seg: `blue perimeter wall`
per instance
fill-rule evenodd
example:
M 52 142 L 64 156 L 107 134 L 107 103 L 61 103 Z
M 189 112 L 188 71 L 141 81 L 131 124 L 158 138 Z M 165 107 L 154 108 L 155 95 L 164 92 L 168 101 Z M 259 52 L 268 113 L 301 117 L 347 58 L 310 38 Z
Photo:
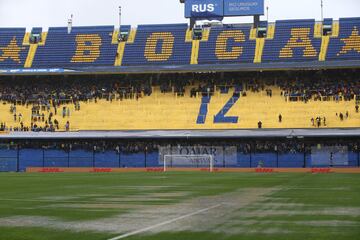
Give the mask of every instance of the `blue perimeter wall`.
M 144 153 L 146 152 L 134 153 L 121 153 L 119 154 L 114 151 L 96 152 L 81 150 L 73 150 L 69 152 L 60 150 L 34 149 L 6 150 L 0 149 L 0 172 L 6 172 L 25 171 L 27 167 L 86 167 L 109 168 L 119 168 L 117 167 L 128 168 L 162 167 L 158 160 L 159 152 Z M 245 154 L 241 152 L 237 152 L 237 164 L 229 165 L 225 162 L 214 167 L 224 167 L 253 168 L 259 166 L 259 162 L 263 162 L 263 167 L 276 168 L 294 168 L 313 167 L 311 157 L 311 153 L 278 153 L 274 152 Z M 359 166 L 359 153 L 350 151 L 348 153 L 348 167 L 355 167 Z M 317 165 L 315 167 L 322 167 Z

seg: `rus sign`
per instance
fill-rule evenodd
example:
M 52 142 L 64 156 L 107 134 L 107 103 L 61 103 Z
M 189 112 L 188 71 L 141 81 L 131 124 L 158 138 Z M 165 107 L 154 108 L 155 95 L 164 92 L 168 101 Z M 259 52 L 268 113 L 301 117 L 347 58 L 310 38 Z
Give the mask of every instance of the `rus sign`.
M 218 18 L 220 19 L 226 16 L 241 16 L 260 15 L 264 15 L 264 0 L 187 0 L 185 4 L 185 18 L 209 19 L 209 20 Z
M 243 16 L 260 15 L 264 15 L 264 0 L 224 0 L 224 16 Z
M 223 12 L 224 8 L 223 4 L 223 0 L 187 0 L 185 4 L 185 17 L 188 18 L 201 18 L 205 19 L 222 18 L 223 16 Z

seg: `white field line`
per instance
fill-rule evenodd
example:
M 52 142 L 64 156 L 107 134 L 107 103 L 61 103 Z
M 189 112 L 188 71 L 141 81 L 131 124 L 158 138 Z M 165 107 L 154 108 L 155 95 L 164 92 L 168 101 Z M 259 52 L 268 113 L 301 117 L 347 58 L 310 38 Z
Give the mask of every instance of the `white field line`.
M 43 203 L 60 204 L 76 204 L 80 203 L 89 204 L 122 204 L 124 203 L 125 204 L 129 202 L 130 201 L 101 201 L 103 202 L 95 201 L 91 201 L 69 200 L 56 200 L 32 199 L 23 199 L 5 198 L 0 198 L 0 202 L 6 201 L 5 202 L 9 201 L 20 202 L 32 202 L 36 203 L 39 202 Z M 142 200 L 136 201 L 132 200 L 132 202 L 143 202 L 147 200 Z
M 97 203 L 99 202 L 91 201 L 82 201 L 72 200 L 74 201 L 68 200 L 54 200 L 36 199 L 24 199 L 6 198 L 0 198 L 0 201 L 10 201 L 27 202 L 37 202 L 54 203 Z M 114 203 L 112 202 L 101 202 L 104 203 Z M 118 202 L 113 202 L 116 203 Z
M 158 224 L 141 229 L 131 232 L 114 237 L 107 240 L 117 240 L 122 239 L 135 235 L 151 230 L 162 226 L 167 225 L 180 220 L 197 215 L 219 207 L 223 205 L 222 204 L 218 204 L 204 209 L 199 210 L 195 212 L 178 217 Z

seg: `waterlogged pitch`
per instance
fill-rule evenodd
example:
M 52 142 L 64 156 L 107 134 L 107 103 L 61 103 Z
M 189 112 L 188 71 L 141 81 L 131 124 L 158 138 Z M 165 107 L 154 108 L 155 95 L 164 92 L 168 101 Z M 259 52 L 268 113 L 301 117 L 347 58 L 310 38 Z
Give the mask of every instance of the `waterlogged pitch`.
M 75 174 L 0 174 L 0 239 L 13 240 L 42 240 L 46 239 L 57 240 L 71 239 L 82 240 L 115 240 L 119 239 L 138 240 L 198 240 L 285 239 L 360 239 L 360 174 L 297 174 L 231 173 L 180 173 L 170 172 L 168 173 L 129 173 L 115 174 L 109 173 Z

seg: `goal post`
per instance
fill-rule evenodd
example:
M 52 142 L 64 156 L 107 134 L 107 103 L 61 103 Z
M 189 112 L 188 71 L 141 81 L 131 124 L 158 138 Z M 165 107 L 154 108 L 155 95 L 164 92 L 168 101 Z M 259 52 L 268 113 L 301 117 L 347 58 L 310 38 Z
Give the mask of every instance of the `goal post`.
M 212 155 L 176 155 L 171 154 L 167 155 L 163 155 L 163 169 L 165 173 L 169 167 L 188 168 L 208 168 L 210 172 L 213 172 L 214 166 L 214 156 Z

